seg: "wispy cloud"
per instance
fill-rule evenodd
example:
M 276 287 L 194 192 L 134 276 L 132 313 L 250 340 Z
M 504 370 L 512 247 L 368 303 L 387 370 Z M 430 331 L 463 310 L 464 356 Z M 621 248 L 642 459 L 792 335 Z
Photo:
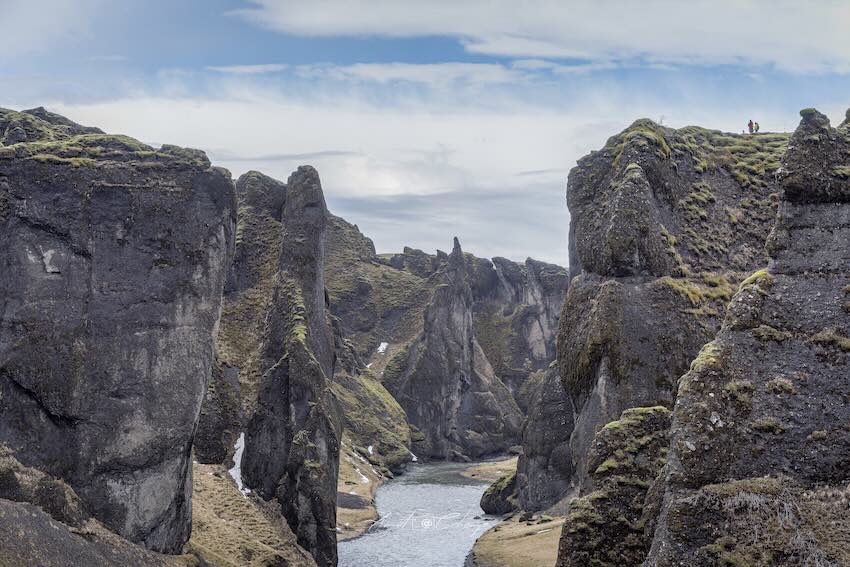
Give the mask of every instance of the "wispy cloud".
M 3 41 L 6 48 L 0 51 L 0 60 L 7 58 L 19 58 L 23 55 L 34 52 L 47 52 L 58 43 L 72 37 L 77 38 L 91 36 L 97 16 L 107 0 L 0 0 L 0 15 L 3 25 Z
M 288 64 L 253 64 L 249 65 L 210 66 L 205 69 L 217 72 L 240 75 L 256 75 L 280 72 L 288 68 Z
M 412 0 L 373 0 L 367 3 L 342 0 L 250 0 L 245 8 L 232 13 L 253 23 L 285 33 L 304 36 L 397 37 L 446 36 L 456 38 L 468 52 L 488 55 L 574 59 L 589 61 L 644 61 L 655 64 L 684 63 L 692 65 L 768 65 L 793 73 L 850 73 L 850 37 L 845 26 L 850 19 L 850 3 L 837 0 L 814 0 L 802 3 L 796 0 L 690 0 L 646 0 L 638 3 L 630 0 L 538 0 L 518 6 L 514 0 L 434 0 L 425 4 Z
M 455 83 L 462 83 L 470 85 L 507 84 L 524 80 L 524 74 L 518 70 L 496 63 L 473 63 L 451 62 L 424 64 L 394 62 L 390 63 L 361 63 L 350 65 L 300 65 L 295 71 L 302 77 L 322 78 L 338 80 L 353 80 L 377 82 L 383 84 L 393 82 L 405 82 L 425 84 L 434 87 L 445 87 Z

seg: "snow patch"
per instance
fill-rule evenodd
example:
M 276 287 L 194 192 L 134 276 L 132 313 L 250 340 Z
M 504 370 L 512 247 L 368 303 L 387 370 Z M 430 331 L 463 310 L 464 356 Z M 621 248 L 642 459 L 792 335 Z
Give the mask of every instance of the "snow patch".
M 243 431 L 239 436 L 234 446 L 235 452 L 233 457 L 234 465 L 228 472 L 236 483 L 239 490 L 244 494 L 248 494 L 252 491 L 244 486 L 242 478 L 241 464 L 245 443 L 245 435 Z
M 374 453 L 373 450 L 373 446 L 371 445 L 369 445 L 367 449 L 368 453 L 371 455 L 375 454 Z
M 42 254 L 42 258 L 44 266 L 45 272 L 49 274 L 57 274 L 61 273 L 60 269 L 56 267 L 53 263 L 53 258 L 56 253 L 56 251 L 52 249 L 49 249 L 45 252 L 40 246 L 40 250 Z
M 370 482 L 369 478 L 363 474 L 359 468 L 355 466 L 354 469 L 357 474 L 360 475 L 361 480 L 361 484 L 369 484 Z
M 411 455 L 412 462 L 416 462 L 418 461 L 418 457 L 411 451 L 409 451 L 410 457 Z
M 386 351 L 389 345 L 387 342 L 381 342 L 379 346 L 378 347 L 377 352 L 380 354 L 384 354 Z

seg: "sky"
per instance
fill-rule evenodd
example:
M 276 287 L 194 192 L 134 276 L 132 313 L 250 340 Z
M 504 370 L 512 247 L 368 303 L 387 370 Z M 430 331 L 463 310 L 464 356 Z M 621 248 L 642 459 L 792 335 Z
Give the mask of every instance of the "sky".
M 0 52 L 0 107 L 19 109 L 43 106 L 81 123 L 132 136 L 155 146 L 168 143 L 200 148 L 235 177 L 253 168 L 284 181 L 299 164 L 318 168 L 330 211 L 358 225 L 382 253 L 409 246 L 429 251 L 451 249 L 452 236 L 458 236 L 465 250 L 484 257 L 533 258 L 566 265 L 569 215 L 565 199 L 567 175 L 578 159 L 642 116 L 675 128 L 695 124 L 739 133 L 751 117 L 766 131 L 793 130 L 801 108 L 815 106 L 839 123 L 850 100 L 850 0 L 590 0 L 121 0 L 0 0 L 4 47 Z

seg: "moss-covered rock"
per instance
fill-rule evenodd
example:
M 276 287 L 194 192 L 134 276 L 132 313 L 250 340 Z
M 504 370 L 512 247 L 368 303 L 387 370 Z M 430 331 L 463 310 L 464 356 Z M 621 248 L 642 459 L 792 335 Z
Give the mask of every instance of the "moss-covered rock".
M 500 257 L 489 261 L 462 252 L 463 269 L 456 282 L 447 284 L 450 257 L 443 252 L 432 255 L 408 247 L 400 254 L 376 254 L 374 244 L 354 226 L 337 217 L 331 217 L 328 228 L 327 255 L 328 290 L 331 310 L 339 321 L 340 333 L 349 339 L 358 358 L 364 362 L 357 371 L 348 371 L 352 376 L 366 369 L 397 398 L 409 415 L 411 406 L 420 412 L 436 391 L 438 383 L 414 395 L 398 394 L 408 386 L 413 369 L 428 363 L 422 343 L 443 341 L 439 334 L 474 337 L 474 367 L 490 369 L 483 372 L 498 390 L 490 397 L 485 390 L 475 393 L 475 405 L 480 408 L 503 404 L 514 405 L 515 400 L 505 400 L 504 385 L 508 388 L 507 397 L 514 398 L 531 375 L 548 367 L 553 359 L 557 320 L 568 278 L 563 268 L 529 259 L 522 265 Z M 441 420 L 455 420 L 455 410 L 449 411 L 444 398 L 452 394 L 442 391 L 433 402 L 443 408 L 424 422 L 407 415 L 416 432 L 412 450 L 420 457 L 451 455 L 452 449 L 464 454 L 463 448 L 441 449 L 445 442 L 427 434 L 428 429 Z M 439 296 L 456 292 L 463 295 L 464 315 L 446 319 L 444 326 L 427 327 L 429 313 Z M 480 424 L 454 434 L 459 438 L 468 437 L 477 454 L 502 450 L 516 443 L 515 433 L 512 443 L 487 446 L 488 425 Z M 439 373 L 449 375 L 468 364 L 470 349 L 453 344 L 442 353 L 450 366 Z M 348 425 L 354 437 L 358 431 L 375 431 L 369 412 L 353 412 L 353 416 L 364 423 Z M 381 441 L 360 436 L 359 441 L 367 445 L 378 445 Z M 496 437 L 502 439 L 501 425 L 495 425 Z M 471 328 L 465 328 L 471 318 Z
M 332 388 L 341 406 L 344 427 L 348 431 L 353 443 L 373 450 L 365 456 L 372 462 L 388 467 L 393 473 L 400 473 L 411 459 L 411 435 L 405 412 L 383 385 L 367 370 L 352 375 L 344 372 L 336 372 Z
M 276 502 L 298 541 L 321 565 L 336 564 L 336 503 L 339 445 L 342 432 L 338 404 L 331 387 L 337 349 L 332 321 L 326 307 L 324 275 L 324 232 L 329 219 L 317 171 L 305 165 L 291 175 L 286 185 L 254 171 L 245 174 L 237 181 L 238 215 L 236 251 L 233 270 L 226 289 L 217 352 L 225 373 L 238 371 L 239 397 L 220 391 L 224 384 L 216 381 L 202 413 L 213 418 L 232 415 L 234 399 L 241 399 L 244 415 L 245 447 L 241 465 L 245 485 L 265 500 Z M 202 438 L 222 439 L 221 434 Z
M 692 127 L 673 130 L 641 119 L 620 134 L 609 139 L 604 148 L 579 160 L 568 179 L 567 198 L 570 211 L 570 272 L 573 277 L 562 312 L 558 341 L 558 357 L 565 393 L 576 413 L 569 441 L 575 486 L 583 486 L 589 473 L 586 456 L 596 430 L 631 406 L 658 405 L 672 407 L 679 379 L 701 348 L 715 336 L 738 283 L 767 262 L 764 250 L 776 213 L 780 190 L 775 177 L 790 136 L 783 134 L 745 136 Z
M 517 497 L 516 472 L 513 472 L 500 478 L 490 485 L 481 497 L 480 506 L 485 513 L 495 515 L 503 515 L 514 511 L 518 508 Z
M 671 412 L 663 407 L 647 407 L 625 410 L 619 420 L 606 424 L 596 436 L 589 454 L 592 488 L 583 491 L 580 497 L 572 501 L 568 510 L 560 541 L 558 567 L 583 567 L 589 565 L 601 567 L 627 567 L 640 565 L 647 553 L 651 539 L 645 536 L 643 520 L 645 496 L 666 461 L 668 441 L 667 436 Z
M 842 565 L 850 562 L 850 547 L 846 542 L 850 529 L 844 493 L 850 459 L 850 434 L 841 424 L 848 422 L 846 367 L 850 354 L 841 341 L 850 328 L 850 315 L 842 306 L 843 290 L 850 278 L 848 203 L 841 182 L 833 183 L 829 167 L 850 162 L 845 129 L 833 130 L 823 115 L 807 109 L 783 160 L 783 198 L 768 247 L 771 256 L 768 270 L 760 270 L 743 282 L 728 309 L 722 330 L 711 344 L 711 363 L 696 362 L 680 381 L 671 436 L 671 455 L 651 504 L 658 512 L 653 544 L 646 566 L 709 565 Z

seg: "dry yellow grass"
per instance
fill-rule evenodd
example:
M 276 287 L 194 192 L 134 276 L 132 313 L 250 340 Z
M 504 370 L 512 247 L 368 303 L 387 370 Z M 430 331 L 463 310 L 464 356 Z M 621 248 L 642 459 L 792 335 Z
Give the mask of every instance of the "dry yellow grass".
M 242 495 L 223 466 L 193 464 L 193 529 L 188 550 L 216 567 L 267 567 L 284 564 L 294 567 L 315 567 L 315 563 L 311 556 L 296 544 L 295 537 L 286 523 L 269 504 L 253 497 Z
M 461 473 L 466 477 L 491 483 L 506 475 L 516 471 L 518 457 L 512 457 L 503 460 L 478 463 L 467 468 Z
M 341 541 L 362 535 L 378 517 L 374 501 L 375 492 L 385 478 L 364 459 L 353 451 L 351 443 L 346 434 L 343 440 L 340 453 L 340 463 L 338 485 L 338 492 L 355 496 L 361 498 L 366 502 L 366 506 L 361 508 L 349 508 L 338 505 L 337 512 L 338 540 Z
M 478 539 L 473 549 L 475 562 L 478 567 L 550 567 L 555 565 L 559 541 L 564 518 L 554 518 L 543 523 L 538 520 L 531 522 L 520 522 L 517 515 L 491 529 Z

